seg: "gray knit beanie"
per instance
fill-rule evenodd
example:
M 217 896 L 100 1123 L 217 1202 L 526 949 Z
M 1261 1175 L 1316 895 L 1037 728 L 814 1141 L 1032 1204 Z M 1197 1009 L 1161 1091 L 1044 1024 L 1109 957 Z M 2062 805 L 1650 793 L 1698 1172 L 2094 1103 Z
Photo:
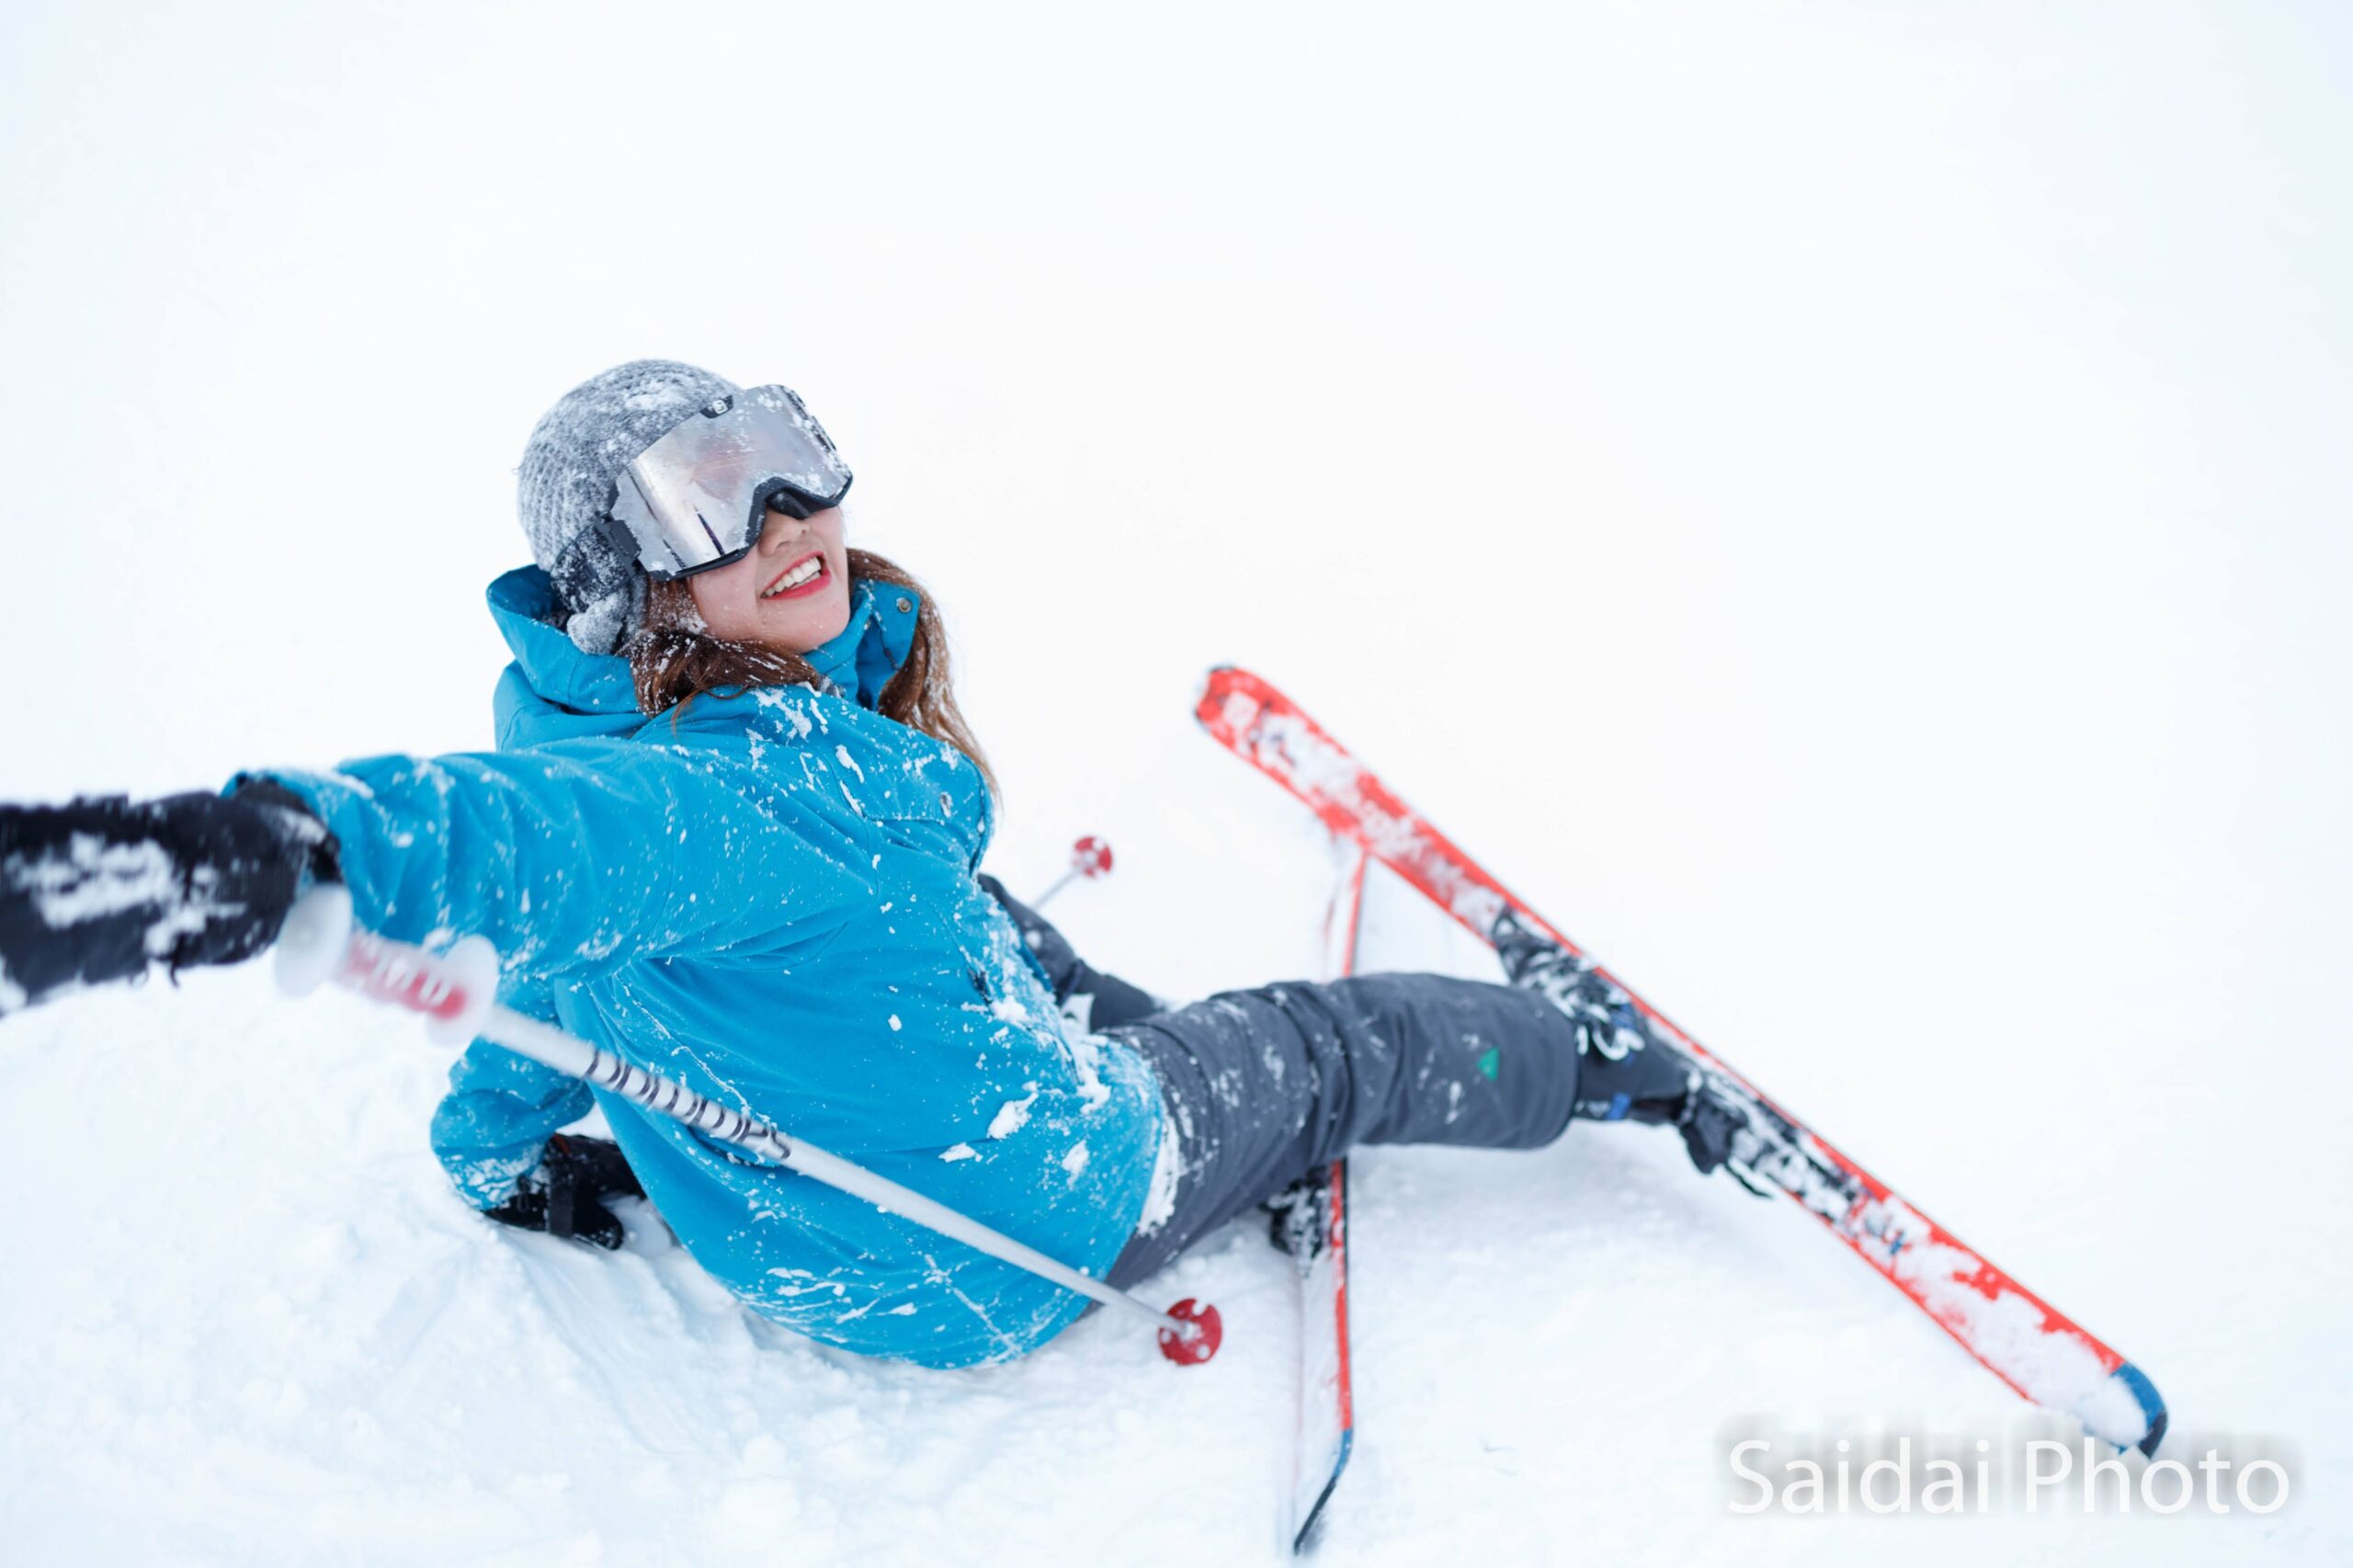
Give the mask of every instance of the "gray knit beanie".
M 518 472 L 517 511 L 536 560 L 550 575 L 567 617 L 565 628 L 574 642 L 587 653 L 611 653 L 643 624 L 647 580 L 627 535 L 609 521 L 609 510 L 621 468 L 683 420 L 716 398 L 740 391 L 733 383 L 692 365 L 644 358 L 605 370 L 567 392 L 542 416 L 530 435 Z

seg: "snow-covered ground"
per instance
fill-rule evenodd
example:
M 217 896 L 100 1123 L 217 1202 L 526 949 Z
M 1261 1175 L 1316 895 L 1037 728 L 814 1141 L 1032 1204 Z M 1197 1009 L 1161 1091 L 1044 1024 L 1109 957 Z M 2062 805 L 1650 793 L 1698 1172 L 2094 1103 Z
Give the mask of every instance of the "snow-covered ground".
M 1008 789 L 993 867 L 1018 891 L 1050 881 L 1074 834 L 1108 836 L 1120 867 L 1054 909 L 1089 957 L 1173 996 L 1310 971 L 1328 856 L 1302 813 L 1191 729 L 1192 683 L 1213 662 L 1257 667 L 1686 1027 L 2157 1380 L 2181 1429 L 2165 1451 L 2283 1455 L 2296 1491 L 2277 1515 L 1735 1517 L 1723 1448 L 1745 1425 L 2017 1437 L 2022 1406 L 1802 1216 L 1693 1176 L 1660 1134 L 1587 1127 L 1536 1155 L 1371 1150 L 1354 1174 L 1358 1444 L 1324 1550 L 1335 1561 L 2341 1562 L 2353 1549 L 2344 1116 L 2353 1092 L 2343 947 L 2353 933 L 2353 629 L 2342 410 L 2353 404 L 2344 14 L 2334 7 L 1471 7 L 833 8 L 717 4 L 658 19 L 640 6 L 10 8 L 0 28 L 1 799 L 210 786 L 241 765 L 481 745 L 500 653 L 477 590 L 521 555 L 510 472 L 536 414 L 582 375 L 649 352 L 802 388 L 858 471 L 853 528 L 930 582 L 955 633 L 968 709 Z M 339 999 L 280 1003 L 258 967 L 82 999 L 0 1023 L 0 1547 L 8 1561 L 653 1562 L 771 1551 L 809 1562 L 1273 1561 L 1290 1417 L 1290 1278 L 1258 1236 L 1233 1233 L 1161 1283 L 1221 1305 L 1226 1348 L 1188 1372 L 1098 1316 L 1020 1366 L 939 1375 L 813 1350 L 738 1311 L 638 1211 L 620 1258 L 494 1230 L 449 1198 L 423 1137 L 444 1064 L 408 1025 Z

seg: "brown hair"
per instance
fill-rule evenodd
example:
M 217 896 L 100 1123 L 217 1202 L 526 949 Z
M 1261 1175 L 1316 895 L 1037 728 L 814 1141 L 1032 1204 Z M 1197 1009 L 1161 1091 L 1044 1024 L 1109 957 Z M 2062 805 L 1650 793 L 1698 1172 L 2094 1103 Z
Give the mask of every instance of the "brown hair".
M 698 695 L 722 687 L 751 687 L 773 685 L 820 685 L 820 676 L 805 658 L 757 643 L 721 640 L 703 630 L 686 581 L 650 584 L 645 625 L 620 651 L 631 666 L 638 705 L 649 716 L 686 704 Z M 929 596 L 904 569 L 873 552 L 853 548 L 847 551 L 850 577 L 911 588 L 917 602 L 916 622 L 909 653 L 875 703 L 876 711 L 958 749 L 976 766 L 993 796 L 998 791 L 995 778 L 955 701 L 945 628 Z

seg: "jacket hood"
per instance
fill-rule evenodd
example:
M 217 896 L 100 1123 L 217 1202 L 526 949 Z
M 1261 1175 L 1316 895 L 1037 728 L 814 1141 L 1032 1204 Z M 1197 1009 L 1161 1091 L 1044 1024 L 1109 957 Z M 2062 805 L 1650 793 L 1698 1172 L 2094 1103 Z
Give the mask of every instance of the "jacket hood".
M 535 565 L 509 571 L 492 582 L 486 594 L 490 610 L 515 658 L 498 680 L 494 700 L 497 744 L 503 750 L 564 739 L 632 732 L 642 725 L 629 663 L 617 655 L 585 653 L 562 628 L 563 612 L 549 574 Z

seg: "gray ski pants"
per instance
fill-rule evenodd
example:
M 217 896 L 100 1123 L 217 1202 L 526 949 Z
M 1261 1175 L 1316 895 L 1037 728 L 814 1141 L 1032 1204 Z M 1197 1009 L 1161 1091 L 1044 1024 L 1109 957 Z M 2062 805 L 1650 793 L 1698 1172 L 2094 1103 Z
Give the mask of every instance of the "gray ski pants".
M 1579 1067 L 1574 1027 L 1552 1004 L 1532 991 L 1432 974 L 1376 973 L 1325 983 L 1287 983 L 1221 994 L 1104 1029 L 1138 1050 L 1155 1071 L 1178 1135 L 1180 1158 L 1173 1215 L 1133 1237 L 1108 1271 L 1108 1281 L 1124 1289 L 1166 1266 L 1188 1246 L 1361 1143 L 1422 1143 L 1529 1149 L 1551 1142 L 1565 1129 L 1576 1098 Z

